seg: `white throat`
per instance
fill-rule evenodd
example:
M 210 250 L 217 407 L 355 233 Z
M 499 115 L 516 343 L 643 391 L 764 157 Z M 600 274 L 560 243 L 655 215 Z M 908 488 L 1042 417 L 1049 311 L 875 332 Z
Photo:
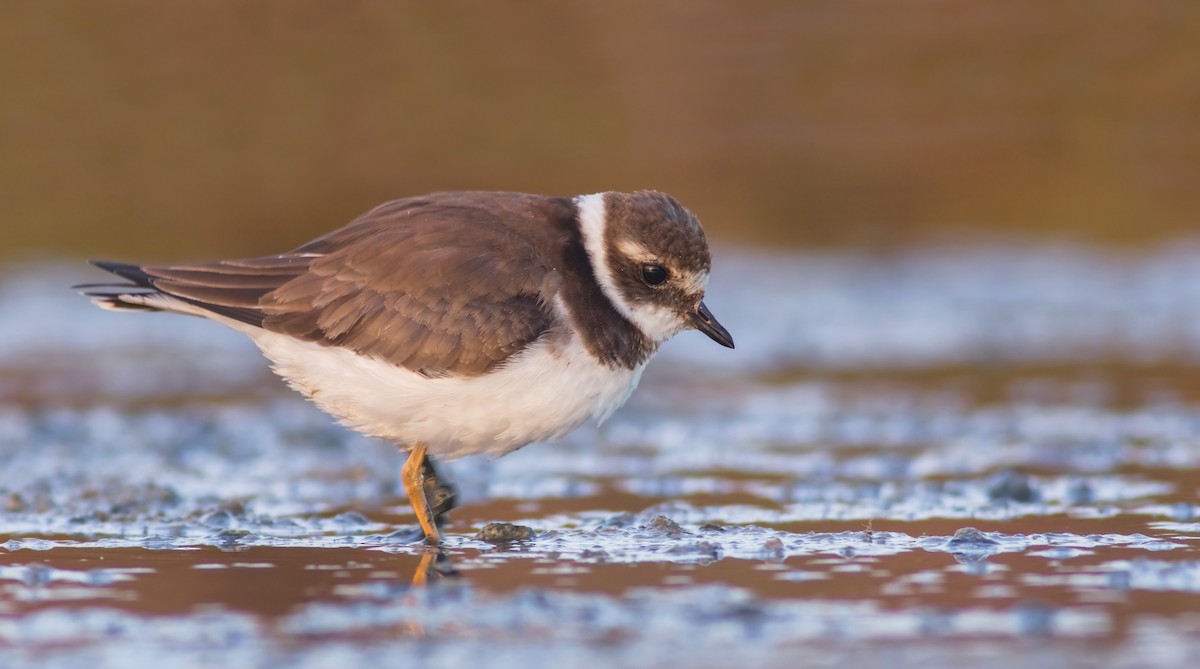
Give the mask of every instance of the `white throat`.
M 596 193 L 578 196 L 574 199 L 578 212 L 578 218 L 584 248 L 592 265 L 596 279 L 604 294 L 618 311 L 652 341 L 660 343 L 681 331 L 685 326 L 678 315 L 669 309 L 651 304 L 641 304 L 631 305 L 622 295 L 613 278 L 613 273 L 608 261 L 606 193 Z M 639 262 L 643 259 L 631 259 L 630 262 Z

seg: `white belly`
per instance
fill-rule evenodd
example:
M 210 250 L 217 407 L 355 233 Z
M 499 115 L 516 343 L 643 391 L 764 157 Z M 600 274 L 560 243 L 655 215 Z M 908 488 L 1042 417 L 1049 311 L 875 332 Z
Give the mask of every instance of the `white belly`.
M 560 347 L 540 342 L 513 361 L 486 375 L 472 378 L 429 378 L 379 360 L 362 356 L 348 350 L 324 346 L 257 329 L 247 332 L 272 363 L 277 374 L 343 424 L 369 436 L 392 440 L 402 445 L 425 441 L 434 455 L 444 458 L 483 453 L 499 456 L 534 441 L 559 437 L 588 420 L 602 421 L 624 402 L 640 380 L 643 365 L 633 370 L 615 369 L 597 363 L 575 338 Z

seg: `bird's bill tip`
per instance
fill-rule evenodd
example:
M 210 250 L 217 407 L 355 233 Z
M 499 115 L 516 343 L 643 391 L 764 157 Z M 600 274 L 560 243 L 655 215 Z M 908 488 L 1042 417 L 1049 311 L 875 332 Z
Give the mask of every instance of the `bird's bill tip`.
M 695 311 L 691 313 L 691 322 L 694 328 L 702 332 L 716 342 L 730 349 L 735 348 L 733 338 L 726 328 L 719 323 L 705 304 L 701 301 Z

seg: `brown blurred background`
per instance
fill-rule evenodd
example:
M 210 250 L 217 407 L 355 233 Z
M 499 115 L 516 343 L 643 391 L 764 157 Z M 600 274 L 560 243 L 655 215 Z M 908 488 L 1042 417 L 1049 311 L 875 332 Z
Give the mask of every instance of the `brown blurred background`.
M 606 189 L 657 188 L 679 196 L 723 240 L 748 243 L 882 248 L 949 236 L 1011 236 L 1135 245 L 1191 233 L 1200 211 L 1200 2 L 649 2 L 401 3 L 377 1 L 197 2 L 193 0 L 102 1 L 5 3 L 0 15 L 0 215 L 5 241 L 1 256 L 81 255 L 165 259 L 270 253 L 298 244 L 385 199 L 440 189 L 487 188 L 570 194 Z

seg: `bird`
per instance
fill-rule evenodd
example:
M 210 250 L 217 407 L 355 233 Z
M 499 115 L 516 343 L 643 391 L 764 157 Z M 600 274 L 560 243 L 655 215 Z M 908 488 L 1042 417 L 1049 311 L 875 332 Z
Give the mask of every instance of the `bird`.
M 457 489 L 442 477 L 434 461 L 479 454 L 499 457 L 533 442 L 555 439 L 589 421 L 599 424 L 626 402 L 659 346 L 682 330 L 698 330 L 722 346 L 734 348 L 733 338 L 703 302 L 712 260 L 700 220 L 674 197 L 652 189 L 629 192 L 609 191 L 569 197 L 493 191 L 446 191 L 388 201 L 339 228 L 283 254 L 182 265 L 146 265 L 96 260 L 90 262 L 121 280 L 75 286 L 98 306 L 115 311 L 176 313 L 207 318 L 247 335 L 267 358 L 276 374 L 342 424 L 367 436 L 391 441 L 408 454 L 400 476 L 426 544 L 439 546 L 444 515 L 456 505 Z

